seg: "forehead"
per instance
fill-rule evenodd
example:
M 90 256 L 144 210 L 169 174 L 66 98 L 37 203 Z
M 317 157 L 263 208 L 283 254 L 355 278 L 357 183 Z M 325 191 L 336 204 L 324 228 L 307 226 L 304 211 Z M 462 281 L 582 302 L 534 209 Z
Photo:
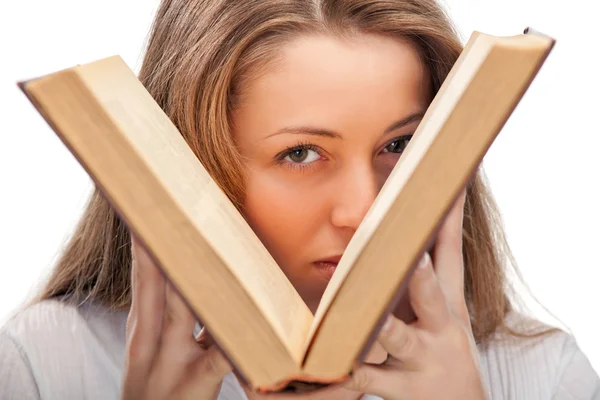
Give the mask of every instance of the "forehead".
M 359 35 L 349 38 L 341 38 L 330 36 L 303 36 L 286 43 L 279 51 L 278 57 L 268 71 L 251 80 L 241 88 L 244 100 L 240 110 L 246 119 L 258 123 L 267 131 L 275 118 L 290 125 L 305 123 L 308 118 L 318 125 L 324 117 L 329 121 L 339 119 L 355 119 L 359 115 L 384 115 L 398 118 L 405 112 L 411 112 L 422 106 L 429 98 L 429 76 L 415 48 L 409 41 L 373 35 Z

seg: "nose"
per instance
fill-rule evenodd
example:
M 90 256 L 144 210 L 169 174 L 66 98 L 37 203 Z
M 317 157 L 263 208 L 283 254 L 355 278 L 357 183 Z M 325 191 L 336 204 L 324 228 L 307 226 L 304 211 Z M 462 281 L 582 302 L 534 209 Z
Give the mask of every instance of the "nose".
M 331 223 L 336 227 L 350 229 L 353 233 L 359 226 L 376 197 L 381 187 L 382 182 L 379 182 L 377 175 L 371 165 L 356 166 L 344 173 L 336 187 L 335 200 L 331 212 Z

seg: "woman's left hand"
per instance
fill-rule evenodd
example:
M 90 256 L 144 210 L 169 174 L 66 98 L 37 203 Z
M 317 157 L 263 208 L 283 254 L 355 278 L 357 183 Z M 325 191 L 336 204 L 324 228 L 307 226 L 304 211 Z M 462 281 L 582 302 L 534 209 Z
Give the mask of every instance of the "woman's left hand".
M 473 336 L 464 294 L 464 267 L 462 251 L 462 225 L 465 196 L 464 191 L 446 219 L 437 239 L 433 262 L 426 253 L 409 284 L 409 298 L 418 320 L 408 325 L 391 315 L 380 331 L 378 342 L 388 353 L 388 359 L 381 365 L 364 364 L 355 370 L 352 377 L 344 386 L 355 391 L 377 395 L 389 400 L 486 399 L 479 366 L 479 357 Z

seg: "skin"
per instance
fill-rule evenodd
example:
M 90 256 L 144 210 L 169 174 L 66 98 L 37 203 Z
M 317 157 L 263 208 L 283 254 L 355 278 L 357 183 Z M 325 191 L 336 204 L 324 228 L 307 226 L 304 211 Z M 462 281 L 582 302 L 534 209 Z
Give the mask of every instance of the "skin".
M 363 37 L 347 42 L 327 37 L 300 38 L 284 48 L 281 60 L 272 71 L 247 85 L 243 102 L 233 115 L 234 138 L 246 163 L 246 198 L 244 212 L 253 228 L 313 312 L 317 307 L 328 281 L 312 262 L 336 255 L 341 255 L 395 164 L 421 118 L 395 129 L 388 129 L 407 117 L 424 114 L 430 101 L 428 77 L 412 47 L 390 39 Z M 278 155 L 295 147 L 299 143 L 310 144 L 313 149 L 299 148 L 283 160 L 278 160 Z M 332 132 L 340 136 L 332 137 L 309 134 L 303 127 Z M 286 129 L 297 128 L 294 133 L 280 132 Z
M 410 43 L 387 38 L 365 35 L 346 40 L 324 36 L 300 37 L 283 47 L 281 56 L 267 73 L 258 75 L 243 87 L 242 100 L 233 116 L 234 138 L 246 162 L 247 191 L 244 211 L 251 225 L 310 308 L 314 311 L 328 282 L 330 264 L 314 263 L 335 255 L 341 255 L 398 159 L 431 99 L 427 73 Z M 390 400 L 419 399 L 485 399 L 469 317 L 464 297 L 464 267 L 462 252 L 463 191 L 443 225 L 436 242 L 433 261 L 427 254 L 409 284 L 409 298 L 418 319 L 409 326 L 391 315 L 366 361 L 347 382 L 307 395 L 260 395 L 245 389 L 249 399 L 359 399 L 363 393 L 375 394 Z M 232 368 L 211 343 L 206 331 L 196 341 L 190 334 L 196 321 L 183 302 L 164 279 L 145 252 L 133 239 L 133 305 L 129 316 L 123 399 L 216 398 L 222 379 Z M 323 135 L 323 131 L 334 132 L 334 137 Z M 398 123 L 412 116 L 406 125 Z

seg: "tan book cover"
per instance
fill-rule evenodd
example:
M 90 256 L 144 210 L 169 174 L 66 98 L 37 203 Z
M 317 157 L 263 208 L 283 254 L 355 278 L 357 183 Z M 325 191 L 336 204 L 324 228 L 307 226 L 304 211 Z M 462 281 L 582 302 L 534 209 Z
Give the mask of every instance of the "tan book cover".
M 170 280 L 234 366 L 239 377 L 252 388 L 263 391 L 281 390 L 295 382 L 313 383 L 317 386 L 345 379 L 373 343 L 380 325 L 391 311 L 407 322 L 413 318 L 406 296 L 407 283 L 418 260 L 433 243 L 438 230 L 451 205 L 477 169 L 484 156 L 541 67 L 555 43 L 552 38 L 527 31 L 513 37 L 498 37 L 475 32 L 427 111 L 416 132 L 348 246 L 325 293 L 316 314 L 312 314 L 256 235 L 190 150 L 180 133 L 120 57 L 114 56 L 19 83 L 20 87 L 83 167 Z M 399 243 L 403 243 L 402 251 L 391 251 Z

